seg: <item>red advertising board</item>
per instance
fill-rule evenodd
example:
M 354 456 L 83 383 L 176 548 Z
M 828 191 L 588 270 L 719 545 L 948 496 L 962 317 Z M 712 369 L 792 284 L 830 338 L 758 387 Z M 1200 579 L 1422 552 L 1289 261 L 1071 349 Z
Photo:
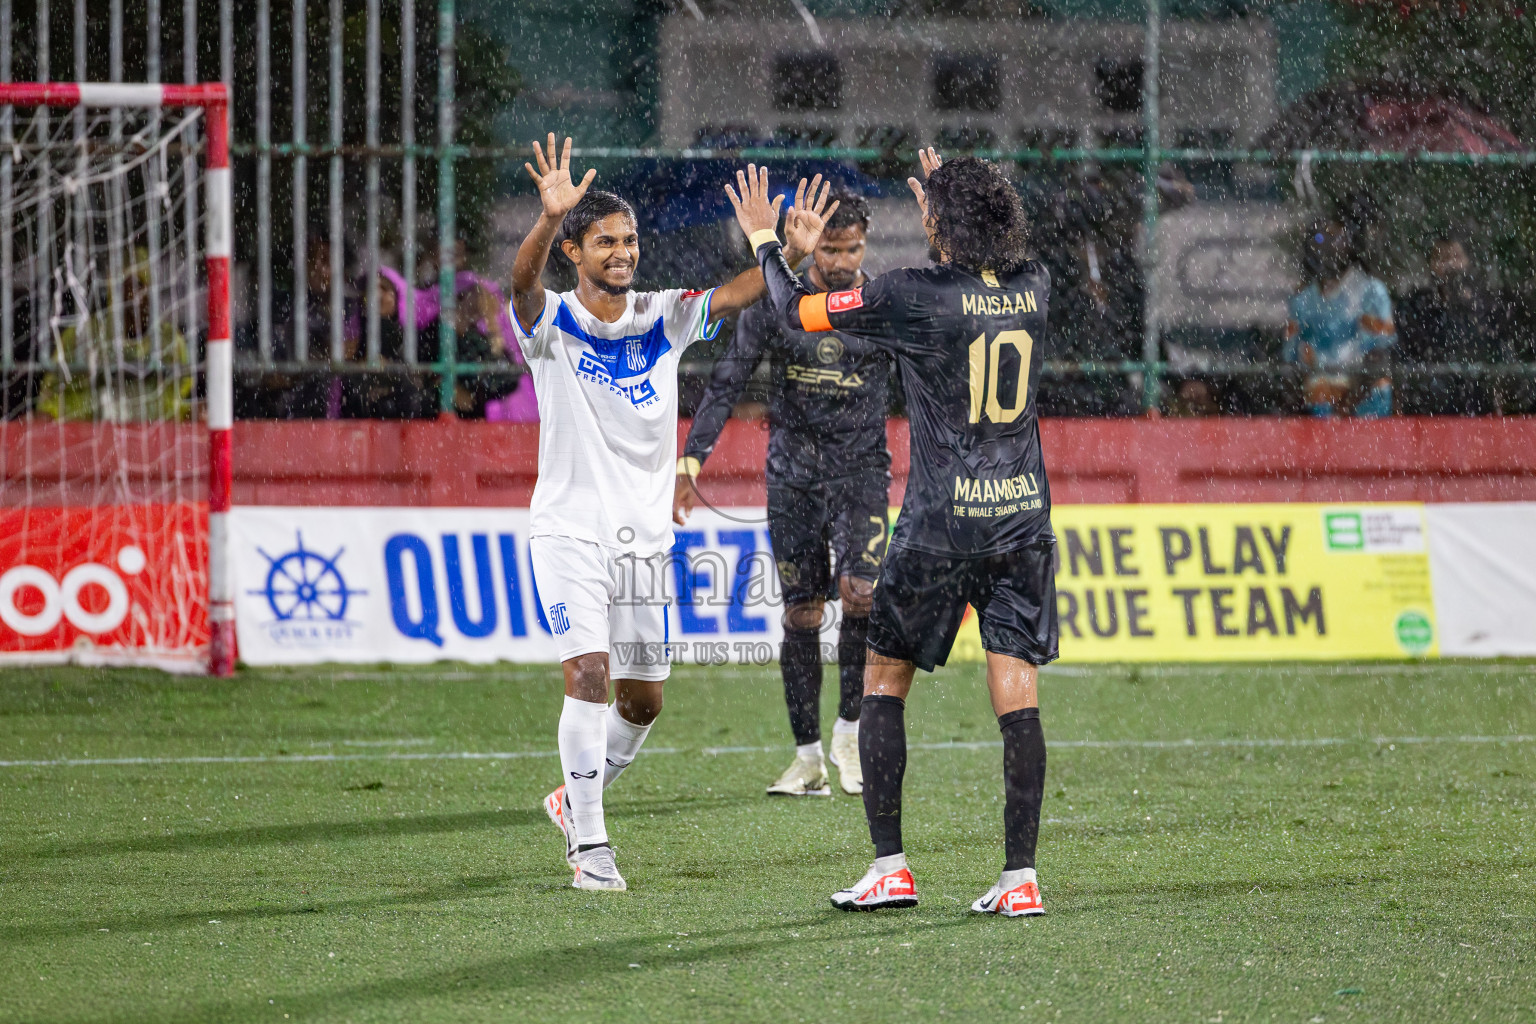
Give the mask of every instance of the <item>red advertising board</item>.
M 126 662 L 201 669 L 209 638 L 207 599 L 208 510 L 202 502 L 90 507 L 39 507 L 0 509 L 0 659 L 35 661 Z

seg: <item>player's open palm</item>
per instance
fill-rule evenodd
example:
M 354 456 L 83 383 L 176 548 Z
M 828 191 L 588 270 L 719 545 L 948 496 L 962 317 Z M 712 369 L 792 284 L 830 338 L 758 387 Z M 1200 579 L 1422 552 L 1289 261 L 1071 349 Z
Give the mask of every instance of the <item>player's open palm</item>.
M 926 194 L 923 183 L 942 163 L 942 159 L 934 148 L 919 149 L 919 155 L 922 172 L 922 181 L 915 177 L 908 177 L 907 182 L 915 197 L 925 221 L 928 211 Z
M 769 199 L 768 168 L 750 164 L 745 172 L 737 170 L 737 189 L 733 189 L 728 183 L 725 188 L 736 214 L 740 226 L 749 239 L 757 232 L 766 230 L 773 231 L 777 228 L 783 196 Z
M 827 222 L 840 204 L 835 200 L 828 206 L 831 189 L 831 181 L 823 183 L 822 176 L 818 174 L 809 183 L 809 206 L 807 202 L 807 181 L 802 177 L 797 188 L 794 204 L 787 213 L 785 224 L 786 249 L 797 253 L 809 253 L 815 250 Z
M 595 178 L 596 170 L 590 168 L 579 184 L 574 182 L 570 172 L 572 140 L 569 136 L 564 141 L 563 150 L 557 154 L 555 133 L 548 133 L 547 151 L 535 140 L 534 147 L 538 169 L 525 162 L 525 168 L 538 187 L 544 214 L 552 218 L 563 218 L 579 201 Z

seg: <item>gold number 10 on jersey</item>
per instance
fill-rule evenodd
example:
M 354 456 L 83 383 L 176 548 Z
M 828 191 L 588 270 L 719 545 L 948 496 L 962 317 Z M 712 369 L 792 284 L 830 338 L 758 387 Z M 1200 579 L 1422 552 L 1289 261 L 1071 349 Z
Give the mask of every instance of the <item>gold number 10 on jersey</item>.
M 1027 402 L 1027 389 L 1033 343 L 1031 335 L 1026 330 L 1008 330 L 995 335 L 989 347 L 985 335 L 978 336 L 969 346 L 969 423 L 980 423 L 983 415 L 992 422 L 1004 424 L 1014 422 L 1023 411 Z M 999 398 L 999 372 L 1001 351 L 1007 346 L 1013 346 L 1018 356 L 1018 370 L 1012 406 L 1003 407 Z

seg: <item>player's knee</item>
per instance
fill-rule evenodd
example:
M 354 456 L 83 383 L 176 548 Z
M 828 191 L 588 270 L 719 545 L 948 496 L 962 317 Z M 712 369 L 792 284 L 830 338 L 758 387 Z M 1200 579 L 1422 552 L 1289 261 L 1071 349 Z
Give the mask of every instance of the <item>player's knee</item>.
M 568 694 L 576 699 L 596 703 L 606 703 L 609 695 L 607 655 L 599 653 L 578 656 L 566 662 L 564 667 Z
M 663 685 L 659 682 L 649 682 L 641 683 L 623 682 L 617 687 L 616 700 L 620 716 L 634 725 L 645 726 L 651 725 L 659 715 L 663 707 Z
M 842 602 L 844 615 L 859 618 L 867 617 L 872 610 L 874 585 L 873 581 L 851 576 L 842 576 L 839 581 L 839 589 Z
M 823 603 L 819 601 L 805 601 L 790 606 L 785 613 L 785 622 L 787 627 L 797 629 L 819 629 L 822 623 L 823 609 Z

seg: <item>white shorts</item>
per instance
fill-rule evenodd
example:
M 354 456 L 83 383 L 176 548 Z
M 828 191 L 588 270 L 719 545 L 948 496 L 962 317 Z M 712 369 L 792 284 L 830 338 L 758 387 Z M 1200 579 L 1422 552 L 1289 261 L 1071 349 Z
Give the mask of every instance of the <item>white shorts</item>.
M 666 587 L 663 572 L 671 570 L 669 555 L 663 552 L 649 558 L 570 537 L 541 535 L 530 538 L 530 553 L 540 610 L 556 642 L 561 661 L 596 652 L 610 654 L 609 676 L 615 679 L 664 680 L 670 675 L 670 661 L 665 651 L 669 636 Z

